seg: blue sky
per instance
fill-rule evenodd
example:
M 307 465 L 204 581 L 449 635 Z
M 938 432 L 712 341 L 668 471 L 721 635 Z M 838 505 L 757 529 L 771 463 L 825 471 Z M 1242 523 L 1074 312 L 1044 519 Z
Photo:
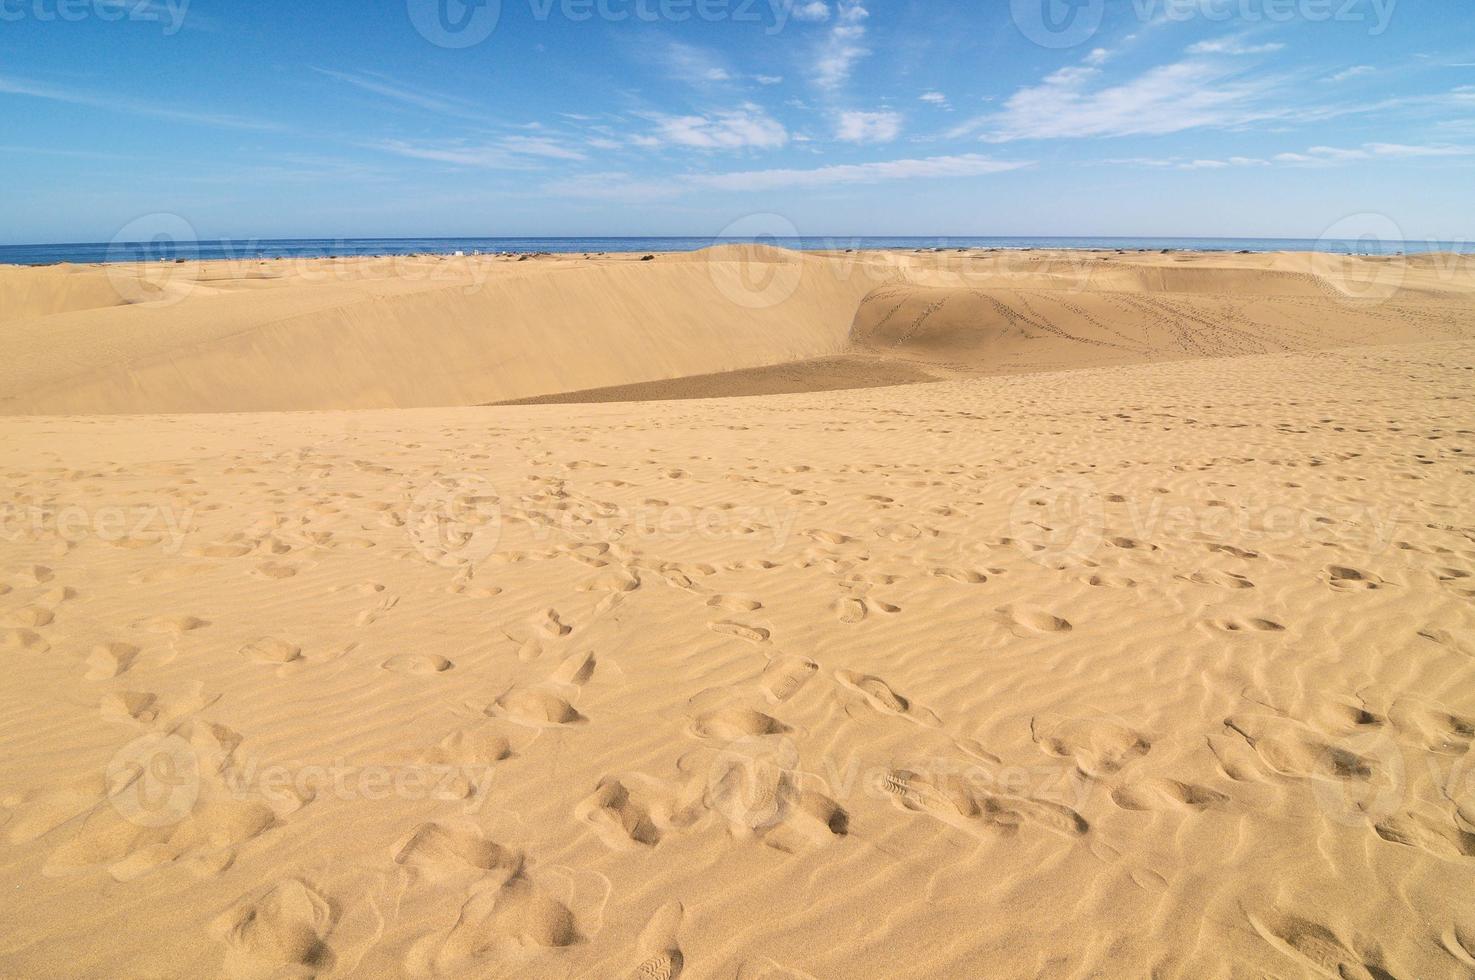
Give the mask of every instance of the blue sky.
M 1409 238 L 1475 239 L 1475 14 L 1467 0 L 578 0 L 371 0 L 309 3 L 280 0 L 0 0 L 0 243 L 105 241 L 143 214 L 176 213 L 203 238 L 512 235 L 716 235 L 751 215 L 738 231 L 796 229 L 800 235 L 1151 235 L 1316 237 L 1351 214 L 1386 214 Z

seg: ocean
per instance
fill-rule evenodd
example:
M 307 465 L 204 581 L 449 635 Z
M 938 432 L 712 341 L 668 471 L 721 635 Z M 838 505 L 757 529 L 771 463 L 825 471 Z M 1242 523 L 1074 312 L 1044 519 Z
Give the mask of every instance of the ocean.
M 269 239 L 51 244 L 0 246 L 0 264 L 33 265 L 176 259 L 229 259 L 473 253 L 527 253 L 668 252 L 696 250 L 718 244 L 755 241 L 799 250 L 954 249 L 1050 249 L 1242 251 L 1318 251 L 1348 254 L 1389 254 L 1445 251 L 1475 254 L 1475 243 L 1424 241 L 1352 241 L 1285 239 L 1055 237 L 836 237 L 729 239 L 662 237 L 610 238 L 426 238 L 338 239 Z

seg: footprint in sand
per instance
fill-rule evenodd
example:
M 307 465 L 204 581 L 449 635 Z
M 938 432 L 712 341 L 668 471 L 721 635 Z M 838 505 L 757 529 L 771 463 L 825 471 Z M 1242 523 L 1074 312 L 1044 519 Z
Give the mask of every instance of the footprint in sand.
M 258 663 L 279 665 L 293 662 L 302 658 L 301 646 L 289 640 L 269 636 L 257 639 L 247 644 L 239 650 L 242 655 Z
M 548 639 L 558 639 L 571 633 L 573 628 L 563 623 L 559 614 L 556 610 L 549 608 L 534 616 L 530 622 L 531 628 L 537 633 Z
M 1409 811 L 1392 816 L 1377 823 L 1373 828 L 1378 836 L 1388 842 L 1421 850 L 1436 857 L 1448 860 L 1456 860 L 1475 857 L 1475 834 L 1466 831 L 1457 823 L 1453 814 L 1427 810 L 1421 812 Z
M 576 818 L 592 827 L 604 843 L 613 849 L 628 849 L 634 846 L 652 847 L 660 841 L 661 833 L 654 823 L 647 807 L 636 802 L 625 782 L 610 777 L 601 782 L 595 792 L 575 808 Z
M 942 723 L 936 714 L 899 694 L 881 678 L 849 671 L 841 670 L 834 675 L 842 685 L 862 695 L 870 706 L 881 713 L 906 718 L 927 727 L 936 727 Z
M 487 710 L 489 714 L 502 717 L 530 727 L 548 728 L 581 725 L 588 721 L 566 699 L 551 691 L 535 688 L 516 688 L 499 697 Z
M 846 597 L 839 600 L 836 605 L 837 616 L 841 623 L 849 625 L 859 624 L 867 618 L 868 608 L 865 600 L 854 597 Z
M 3 625 L 18 628 L 45 628 L 54 622 L 54 614 L 51 610 L 35 606 L 28 606 L 6 614 Z
M 432 879 L 442 879 L 466 872 L 481 872 L 502 869 L 514 872 L 522 867 L 522 855 L 485 838 L 480 829 L 473 826 L 458 827 L 437 823 L 428 823 L 419 827 L 392 848 L 394 864 L 414 870 Z
M 1038 716 L 1030 721 L 1031 737 L 1040 750 L 1053 757 L 1071 759 L 1082 774 L 1097 778 L 1113 775 L 1150 752 L 1153 742 L 1144 734 L 1119 722 L 1107 719 L 1081 719 Z
M 1209 625 L 1218 630 L 1231 633 L 1278 633 L 1286 631 L 1286 627 L 1272 620 L 1255 617 L 1248 617 L 1242 618 L 1232 617 L 1210 620 Z
M 777 704 L 785 703 L 794 697 L 818 671 L 818 664 L 808 658 L 792 655 L 782 654 L 772 658 L 764 670 L 759 684 L 770 703 Z
M 100 717 L 108 721 L 133 722 L 149 726 L 158 719 L 161 712 L 157 695 L 149 692 L 129 691 L 121 691 L 104 695 L 99 704 Z
M 1205 570 L 1194 574 L 1186 579 L 1196 584 L 1234 590 L 1241 590 L 1255 588 L 1254 583 L 1246 577 L 1231 573 L 1209 570 Z
M 707 602 L 707 606 L 737 613 L 746 612 L 753 612 L 763 608 L 763 604 L 759 601 L 746 596 L 730 595 L 718 595 L 710 598 Z
M 90 681 L 98 681 L 110 679 L 124 673 L 130 668 L 140 652 L 140 648 L 123 642 L 111 642 L 94 647 L 86 660 L 87 671 L 83 678 Z
M 331 972 L 335 959 L 326 942 L 334 917 L 332 906 L 324 897 L 300 880 L 288 879 L 275 885 L 260 895 L 242 902 L 215 921 L 211 929 L 212 936 L 227 946 L 223 971 L 227 976 L 243 978 L 282 975 L 308 975 Z
M 728 707 L 699 715 L 693 721 L 690 732 L 699 738 L 723 741 L 732 741 L 748 737 L 784 734 L 793 730 L 771 716 L 752 709 L 739 707 Z
M 135 623 L 134 628 L 143 630 L 151 633 L 180 635 L 210 626 L 208 621 L 192 616 L 176 616 L 174 617 L 156 617 Z
M 679 945 L 677 936 L 684 914 L 684 908 L 680 902 L 672 901 L 663 906 L 655 913 L 637 938 L 636 949 L 637 965 L 628 976 L 628 980 L 677 980 L 684 967 L 684 957 Z
M 989 579 L 985 573 L 970 569 L 962 569 L 939 567 L 931 570 L 930 574 L 935 577 L 944 578 L 960 584 L 978 585 L 987 583 Z
M 1074 628 L 1072 622 L 1043 610 L 1020 606 L 1003 606 L 995 611 L 1000 622 L 1018 636 L 1030 634 L 1054 634 L 1071 632 Z
M 1331 565 L 1326 570 L 1327 580 L 1332 589 L 1339 591 L 1371 591 L 1384 587 L 1384 581 L 1375 575 L 1346 566 Z
M 428 676 L 448 672 L 454 668 L 454 663 L 446 658 L 434 655 L 401 654 L 387 660 L 380 665 L 382 669 L 395 673 L 419 676 Z
M 597 661 L 593 652 L 586 651 L 568 656 L 550 676 L 550 680 L 561 685 L 580 688 L 592 678 L 597 666 Z
M 0 649 L 9 650 L 16 650 L 34 654 L 46 653 L 50 648 L 49 643 L 39 634 L 29 629 L 0 629 Z
M 1162 809 L 1165 805 L 1197 811 L 1205 810 L 1225 805 L 1229 800 L 1229 796 L 1208 788 L 1171 779 L 1151 778 L 1138 781 L 1118 788 L 1111 794 L 1114 803 L 1123 809 L 1135 811 L 1150 811 Z
M 1393 704 L 1389 712 L 1389 719 L 1400 732 L 1415 739 L 1428 751 L 1441 755 L 1462 756 L 1469 752 L 1475 739 L 1475 719 L 1457 715 L 1434 703 L 1413 699 L 1401 699 Z
M 943 775 L 929 776 L 905 770 L 890 770 L 879 776 L 875 787 L 903 810 L 929 815 L 953 826 L 970 831 L 986 830 L 1008 834 L 1017 833 L 1024 825 L 1032 825 L 1070 837 L 1081 837 L 1089 831 L 1089 825 L 1074 809 L 1048 801 L 995 795 L 977 790 L 960 777 Z
M 576 916 L 567 905 L 538 888 L 523 872 L 494 871 L 504 879 L 499 887 L 480 886 L 451 917 L 450 929 L 429 935 L 410 949 L 405 966 L 410 975 L 477 976 L 513 976 L 534 973 L 524 965 L 512 972 L 505 964 L 489 972 L 484 964 L 495 964 L 504 957 L 522 962 L 538 951 L 571 947 L 585 941 Z
M 1262 715 L 1241 714 L 1225 719 L 1226 728 L 1243 738 L 1266 767 L 1280 776 L 1298 779 L 1320 779 L 1367 783 L 1381 778 L 1377 762 L 1345 746 L 1335 745 L 1309 728 L 1289 719 Z
M 46 584 L 54 579 L 54 573 L 51 568 L 41 565 L 31 565 L 18 569 L 14 574 L 15 578 L 24 584 L 32 586 Z
M 300 570 L 300 566 L 289 563 L 268 561 L 258 565 L 249 573 L 253 576 L 270 580 L 283 580 L 296 576 Z
M 755 644 L 762 644 L 767 642 L 772 634 L 768 629 L 728 620 L 710 623 L 709 628 L 718 633 L 739 638 Z
M 1249 922 L 1262 939 L 1309 975 L 1339 978 L 1358 978 L 1389 977 L 1393 975 L 1350 950 L 1337 935 L 1325 927 L 1300 917 L 1273 910 L 1268 912 L 1248 914 Z

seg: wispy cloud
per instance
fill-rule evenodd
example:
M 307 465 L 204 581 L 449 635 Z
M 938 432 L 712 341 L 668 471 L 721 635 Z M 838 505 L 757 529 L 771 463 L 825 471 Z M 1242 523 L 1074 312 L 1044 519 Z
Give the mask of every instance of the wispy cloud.
M 899 113 L 888 111 L 869 112 L 863 111 L 845 111 L 840 114 L 837 121 L 836 138 L 842 141 L 856 143 L 884 143 L 894 141 L 900 133 L 902 126 L 902 118 Z
M 836 89 L 848 80 L 856 64 L 871 53 L 865 44 L 869 14 L 864 0 L 837 0 L 834 25 L 822 45 L 814 67 L 815 80 L 824 89 Z
M 656 114 L 646 114 L 657 126 L 652 133 L 635 137 L 632 141 L 635 145 L 651 149 L 673 146 L 703 150 L 774 149 L 784 146 L 790 140 L 786 128 L 755 104 L 746 103 L 737 109 L 719 111 L 706 115 L 669 116 Z
M 1106 159 L 1104 164 L 1182 170 L 1209 170 L 1280 165 L 1310 167 L 1330 167 L 1377 160 L 1475 156 L 1475 148 L 1443 144 L 1423 145 L 1369 143 L 1359 147 L 1349 148 L 1314 146 L 1303 151 L 1278 153 L 1269 158 L 1238 156 L 1221 159 L 1199 159 L 1180 157 L 1139 157 Z
M 416 88 L 376 73 L 353 73 L 317 67 L 312 67 L 314 72 L 364 91 L 413 107 L 449 115 L 481 120 L 487 118 L 472 105 L 462 100 Z
M 785 188 L 810 188 L 849 184 L 861 184 L 901 180 L 955 178 L 988 175 L 1021 169 L 1031 164 L 1025 162 L 1003 161 L 976 154 L 849 164 L 838 164 L 809 169 L 776 169 L 701 176 L 689 179 L 699 186 L 731 191 L 764 191 Z
M 58 88 L 22 79 L 0 76 L 0 93 L 41 99 L 58 103 L 158 119 L 171 122 L 219 128 L 265 132 L 285 132 L 288 128 L 274 122 L 217 112 L 199 112 L 169 107 L 116 95 L 85 92 Z
M 403 157 L 470 168 L 519 170 L 533 168 L 537 158 L 573 161 L 587 160 L 587 154 L 546 137 L 508 136 L 492 142 L 473 142 L 462 140 L 435 142 L 413 142 L 396 139 L 384 140 L 371 144 L 372 148 Z
M 767 192 L 789 189 L 810 189 L 905 180 L 965 178 L 997 174 L 1032 166 L 1031 162 L 998 160 L 978 154 L 833 165 L 804 169 L 785 168 L 710 174 L 686 174 L 667 181 L 654 181 L 635 178 L 623 173 L 592 174 L 551 182 L 544 187 L 545 193 L 575 197 L 630 200 L 654 200 L 702 190 L 729 192 Z
M 1357 65 L 1341 70 L 1327 77 L 1328 82 L 1339 83 L 1350 79 L 1375 73 L 1376 69 L 1372 66 L 1366 65 Z
M 1187 49 L 1189 54 L 1220 54 L 1242 56 L 1268 54 L 1278 52 L 1284 49 L 1285 45 L 1281 43 L 1267 43 L 1256 45 L 1248 44 L 1239 38 L 1227 38 L 1218 40 L 1198 42 Z
M 1190 59 L 1154 68 L 1130 80 L 1115 84 L 1102 84 L 1102 69 L 1082 66 L 1061 68 L 1037 85 L 1016 91 L 998 112 L 976 117 L 949 133 L 955 138 L 981 132 L 985 140 L 1000 142 L 1028 139 L 1050 139 L 1169 134 L 1202 127 L 1229 127 L 1283 115 L 1283 111 L 1269 106 L 1266 101 L 1279 90 L 1280 80 L 1263 74 L 1250 77 L 1213 59 Z
M 808 2 L 798 2 L 794 4 L 791 13 L 793 19 L 805 22 L 822 22 L 828 20 L 830 16 L 830 10 L 828 4 L 822 0 L 808 0 Z
M 678 81 L 698 86 L 731 81 L 734 77 L 734 73 L 724 60 L 709 50 L 685 43 L 673 42 L 665 48 L 665 61 L 668 74 Z

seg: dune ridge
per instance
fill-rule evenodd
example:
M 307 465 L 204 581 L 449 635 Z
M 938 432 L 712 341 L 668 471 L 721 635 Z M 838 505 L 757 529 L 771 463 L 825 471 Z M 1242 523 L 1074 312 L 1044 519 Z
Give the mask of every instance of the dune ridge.
M 1395 260 L 1299 255 L 1024 253 L 798 253 L 759 246 L 728 246 L 643 260 L 637 256 L 550 256 L 521 261 L 483 257 L 221 262 L 145 267 L 63 267 L 0 270 L 1 323 L 12 355 L 0 371 L 0 412 L 11 414 L 128 414 L 452 406 L 511 401 L 783 366 L 814 359 L 867 355 L 845 366 L 863 387 L 898 377 L 949 377 L 1468 336 L 1472 288 L 1458 256 Z M 755 378 L 714 380 L 713 394 L 774 391 L 771 371 Z M 695 380 L 680 387 L 690 398 L 706 390 Z M 876 357 L 912 363 L 910 369 L 876 363 Z

